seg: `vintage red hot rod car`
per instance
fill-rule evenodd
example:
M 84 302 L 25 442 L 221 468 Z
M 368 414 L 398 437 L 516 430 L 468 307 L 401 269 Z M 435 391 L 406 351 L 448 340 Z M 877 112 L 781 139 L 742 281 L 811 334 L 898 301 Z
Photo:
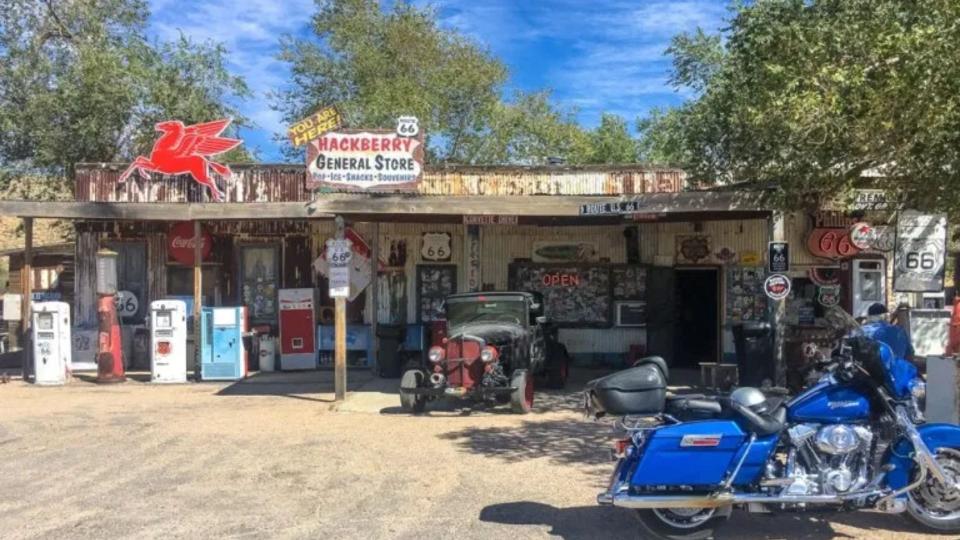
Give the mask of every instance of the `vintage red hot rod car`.
M 423 411 L 428 401 L 448 396 L 510 404 L 513 412 L 528 413 L 533 406 L 535 378 L 543 378 L 549 387 L 561 387 L 565 384 L 569 365 L 569 357 L 564 346 L 557 341 L 556 330 L 543 315 L 543 303 L 537 295 L 521 292 L 485 292 L 450 295 L 446 300 L 447 336 L 429 349 L 426 359 L 406 371 L 401 380 L 400 393 L 402 408 L 415 412 Z

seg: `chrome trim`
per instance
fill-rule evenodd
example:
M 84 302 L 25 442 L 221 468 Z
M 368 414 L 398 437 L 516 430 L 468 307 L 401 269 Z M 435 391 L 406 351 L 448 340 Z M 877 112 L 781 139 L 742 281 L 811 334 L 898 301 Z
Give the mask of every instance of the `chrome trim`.
M 722 484 L 723 489 L 728 489 L 740 471 L 756 439 L 756 433 L 751 433 L 750 439 L 746 449 L 737 464 L 735 468 L 723 485 Z
M 870 492 L 861 492 L 837 495 L 774 496 L 757 494 L 746 494 L 716 493 L 702 496 L 684 495 L 631 495 L 627 493 L 618 493 L 606 492 L 599 495 L 597 501 L 601 504 L 633 509 L 674 508 L 713 508 L 739 504 L 841 504 L 849 500 L 887 495 L 884 490 L 875 490 Z
M 942 484 L 946 485 L 950 478 L 936 460 L 933 454 L 922 438 L 909 415 L 903 407 L 897 407 L 896 412 L 899 421 L 915 450 L 915 459 L 923 468 L 928 470 L 935 479 Z M 957 488 L 954 484 L 951 488 Z

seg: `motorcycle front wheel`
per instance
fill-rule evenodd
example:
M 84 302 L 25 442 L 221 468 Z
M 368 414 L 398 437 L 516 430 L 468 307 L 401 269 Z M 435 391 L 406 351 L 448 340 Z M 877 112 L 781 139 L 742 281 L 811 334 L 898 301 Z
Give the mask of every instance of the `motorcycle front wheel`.
M 707 540 L 714 537 L 716 528 L 726 521 L 733 508 L 681 508 L 637 510 L 637 515 L 639 519 L 642 532 L 646 533 L 642 538 L 655 538 L 665 540 Z
M 929 475 L 922 484 L 908 494 L 907 510 L 910 517 L 921 525 L 940 532 L 960 533 L 960 490 L 947 488 Z M 960 477 L 960 451 L 941 449 L 934 458 L 944 470 L 951 482 L 956 482 Z

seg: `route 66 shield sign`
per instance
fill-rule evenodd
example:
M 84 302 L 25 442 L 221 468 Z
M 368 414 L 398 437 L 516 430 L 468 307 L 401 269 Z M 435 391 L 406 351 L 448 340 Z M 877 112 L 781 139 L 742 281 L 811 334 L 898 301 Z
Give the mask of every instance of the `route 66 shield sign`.
M 404 137 L 416 137 L 419 133 L 419 127 L 418 118 L 411 116 L 402 116 L 398 118 L 397 130 L 397 134 Z
M 431 261 L 449 261 L 451 256 L 451 235 L 448 233 L 424 233 L 422 239 L 421 255 L 424 260 Z

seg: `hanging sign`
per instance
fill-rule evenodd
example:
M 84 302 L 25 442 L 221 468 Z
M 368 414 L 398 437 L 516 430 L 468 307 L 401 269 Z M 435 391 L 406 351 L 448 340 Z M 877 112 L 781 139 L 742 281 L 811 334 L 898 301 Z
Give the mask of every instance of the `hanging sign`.
M 240 145 L 242 141 L 238 139 L 226 138 L 219 136 L 232 122 L 230 118 L 187 126 L 179 121 L 166 121 L 155 124 L 155 130 L 164 134 L 155 142 L 149 157 L 139 156 L 133 162 L 119 177 L 118 182 L 123 183 L 135 170 L 145 179 L 149 179 L 149 172 L 176 176 L 190 174 L 197 183 L 209 189 L 214 202 L 222 201 L 224 195 L 215 182 L 211 172 L 226 180 L 232 176 L 231 170 L 225 165 L 212 161 L 212 156 L 226 152 Z
M 850 228 L 850 241 L 855 247 L 861 250 L 866 250 L 871 247 L 874 230 L 870 224 L 865 222 L 857 222 Z
M 387 191 L 414 190 L 422 177 L 424 159 L 423 132 L 416 136 L 402 136 L 393 131 L 381 130 L 365 130 L 361 131 L 337 131 L 325 133 L 307 145 L 307 157 L 308 187 L 353 191 Z
M 894 289 L 898 292 L 939 292 L 943 290 L 946 249 L 946 216 L 942 214 L 924 214 L 914 211 L 904 211 L 899 216 L 897 226 L 894 273 Z
M 807 235 L 806 247 L 812 256 L 834 260 L 852 257 L 862 251 L 850 241 L 849 229 L 843 228 L 815 228 Z
M 429 233 L 423 233 L 422 238 L 421 256 L 425 261 L 442 262 L 450 261 L 451 256 L 451 235 L 448 233 Z
M 167 239 L 168 255 L 170 259 L 187 266 L 193 266 L 195 249 L 197 240 L 194 236 L 194 224 L 190 222 L 180 222 L 172 226 L 168 232 Z M 212 236 L 201 226 L 200 232 L 201 252 L 201 261 L 207 261 L 212 251 Z
M 791 290 L 791 280 L 786 276 L 782 274 L 773 274 L 768 276 L 764 284 L 764 291 L 768 297 L 774 300 L 781 300 L 787 297 Z
M 333 106 L 329 106 L 321 109 L 304 119 L 299 121 L 288 128 L 288 137 L 294 146 L 302 146 L 314 139 L 327 132 L 339 129 L 342 125 L 342 118 L 337 108 Z
M 785 273 L 789 271 L 790 262 L 789 259 L 789 244 L 786 242 L 768 242 L 768 272 L 773 273 Z
M 622 214 L 631 214 L 642 213 L 648 205 L 641 201 L 619 201 L 621 202 L 601 203 L 593 203 L 581 205 L 579 215 L 599 215 Z

